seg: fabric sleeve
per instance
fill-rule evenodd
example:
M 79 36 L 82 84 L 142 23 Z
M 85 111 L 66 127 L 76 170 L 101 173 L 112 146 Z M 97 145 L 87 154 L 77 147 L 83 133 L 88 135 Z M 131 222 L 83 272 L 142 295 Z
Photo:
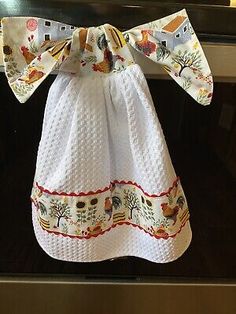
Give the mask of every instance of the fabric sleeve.
M 213 90 L 213 81 L 210 69 L 206 58 L 199 41 L 192 27 L 185 9 L 164 18 L 133 28 L 123 33 L 124 35 L 131 46 L 138 51 L 155 62 L 160 64 L 169 75 L 189 94 L 199 103 L 203 105 L 207 105 L 211 102 Z
M 19 101 L 23 103 L 32 95 L 35 90 L 42 82 L 54 69 L 58 68 L 67 57 L 69 53 L 71 35 L 74 29 L 73 27 L 55 21 L 32 17 L 6 17 L 1 20 L 3 35 L 3 59 L 6 75 L 10 86 L 13 92 Z

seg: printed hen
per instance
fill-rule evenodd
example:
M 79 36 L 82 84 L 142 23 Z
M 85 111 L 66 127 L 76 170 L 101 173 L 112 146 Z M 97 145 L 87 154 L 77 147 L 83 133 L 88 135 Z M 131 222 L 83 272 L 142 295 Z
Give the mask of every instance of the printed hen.
M 37 57 L 32 53 L 31 53 L 27 47 L 23 46 L 21 47 L 21 51 L 24 57 L 27 64 L 29 64 Z
M 141 31 L 142 37 L 143 38 L 139 41 L 136 41 L 135 44 L 138 50 L 142 52 L 147 56 L 148 56 L 156 50 L 156 44 L 148 40 L 148 31 L 144 30 Z
M 36 70 L 35 68 L 31 68 L 33 69 L 29 72 L 28 76 L 24 77 L 25 78 L 21 78 L 18 80 L 24 81 L 28 84 L 31 84 L 43 77 L 45 74 L 44 72 Z
M 124 58 L 118 55 L 113 55 L 111 51 L 107 48 L 105 48 L 104 53 L 104 59 L 100 63 L 94 64 L 93 65 L 93 70 L 105 73 L 110 73 L 113 69 L 115 65 L 115 62 L 118 60 L 124 61 Z
M 179 207 L 177 206 L 173 207 L 173 208 L 168 205 L 168 203 L 162 203 L 161 205 L 163 213 L 163 216 L 173 220 L 175 225 L 177 217 L 177 216 L 179 209 Z

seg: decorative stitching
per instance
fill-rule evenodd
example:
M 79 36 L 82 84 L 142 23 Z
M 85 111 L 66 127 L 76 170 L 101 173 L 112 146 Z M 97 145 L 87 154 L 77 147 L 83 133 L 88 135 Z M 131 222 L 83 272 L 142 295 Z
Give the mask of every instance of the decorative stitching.
M 50 191 L 41 186 L 36 182 L 36 185 L 42 192 L 53 195 L 70 196 L 86 196 L 93 195 L 97 194 L 102 193 L 110 189 L 111 189 L 112 185 L 115 184 L 127 184 L 135 186 L 141 190 L 146 196 L 151 197 L 161 197 L 166 195 L 170 193 L 170 192 L 176 184 L 180 179 L 178 176 L 174 181 L 172 185 L 166 192 L 162 192 L 159 194 L 150 194 L 144 191 L 144 189 L 139 185 L 135 182 L 129 181 L 121 181 L 115 180 L 111 182 L 109 186 L 102 189 L 99 189 L 95 191 L 84 192 L 74 193 L 76 192 L 69 193 L 53 191 Z

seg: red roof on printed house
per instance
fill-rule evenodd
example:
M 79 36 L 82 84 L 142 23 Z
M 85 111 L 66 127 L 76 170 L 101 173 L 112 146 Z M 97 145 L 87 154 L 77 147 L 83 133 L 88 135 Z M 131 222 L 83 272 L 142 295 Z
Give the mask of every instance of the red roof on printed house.
M 163 26 L 165 27 L 161 29 L 168 32 L 172 32 L 176 31 L 179 28 L 186 18 L 187 17 L 182 16 L 178 16 L 176 17 L 172 20 L 165 26 Z

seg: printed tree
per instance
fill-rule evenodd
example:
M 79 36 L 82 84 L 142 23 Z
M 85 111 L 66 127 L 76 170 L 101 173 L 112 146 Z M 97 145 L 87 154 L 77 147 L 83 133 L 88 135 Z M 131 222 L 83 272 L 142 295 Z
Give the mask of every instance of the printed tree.
M 70 210 L 68 204 L 64 203 L 61 203 L 60 201 L 53 199 L 50 204 L 50 208 L 49 208 L 51 212 L 50 211 L 50 216 L 54 218 L 57 218 L 57 227 L 59 227 L 61 218 L 69 218 L 71 217 Z
M 140 206 L 139 204 L 139 200 L 135 192 L 127 190 L 124 190 L 124 205 L 129 209 L 130 213 L 130 219 L 132 219 L 133 214 L 133 210 L 135 209 L 139 210 Z
M 190 68 L 195 71 L 197 70 L 201 70 L 201 56 L 199 51 L 193 52 L 188 52 L 187 50 L 183 51 L 181 51 L 179 50 L 177 54 L 173 56 L 172 57 L 172 64 L 178 64 L 180 67 L 179 75 L 180 77 L 182 73 L 185 68 Z
M 143 204 L 142 205 L 141 209 L 142 208 L 141 215 L 141 217 L 142 215 L 145 220 L 147 224 L 148 221 L 154 222 L 152 221 L 155 221 L 154 214 L 154 212 L 152 208 Z

